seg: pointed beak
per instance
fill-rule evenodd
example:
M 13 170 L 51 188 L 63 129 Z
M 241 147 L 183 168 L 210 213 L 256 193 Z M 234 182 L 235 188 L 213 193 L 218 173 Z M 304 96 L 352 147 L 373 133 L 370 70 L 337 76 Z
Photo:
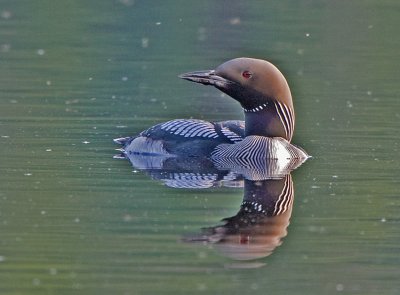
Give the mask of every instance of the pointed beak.
M 212 85 L 220 88 L 224 88 L 227 84 L 231 84 L 232 82 L 222 77 L 217 75 L 214 70 L 207 70 L 205 71 L 198 71 L 185 73 L 178 76 L 178 77 L 183 79 L 186 80 L 207 85 Z

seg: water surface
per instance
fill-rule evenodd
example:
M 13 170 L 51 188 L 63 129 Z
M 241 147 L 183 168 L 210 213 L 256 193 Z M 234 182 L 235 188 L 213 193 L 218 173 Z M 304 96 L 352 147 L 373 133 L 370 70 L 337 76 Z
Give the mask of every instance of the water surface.
M 398 73 L 399 63 L 398 4 L 395 0 L 338 2 L 327 1 L 281 2 L 205 1 L 188 4 L 183 1 L 67 1 L 58 3 L 43 1 L 2 1 L 0 15 L 0 294 L 248 294 L 398 294 L 400 289 L 399 231 L 399 125 L 400 113 Z M 175 118 L 197 118 L 209 120 L 242 119 L 239 105 L 214 89 L 178 80 L 177 75 L 183 72 L 212 68 L 238 55 L 269 59 L 284 72 L 292 89 L 297 117 L 294 142 L 307 150 L 314 157 L 292 173 L 295 194 L 288 232 L 281 245 L 269 256 L 251 261 L 250 267 L 222 254 L 212 245 L 185 243 L 182 238 L 201 232 L 201 228 L 213 227 L 221 223 L 220 219 L 235 215 L 242 201 L 243 188 L 217 187 L 202 190 L 171 188 L 130 166 L 129 162 L 111 158 L 115 153 L 112 138 L 134 134 L 153 124 Z

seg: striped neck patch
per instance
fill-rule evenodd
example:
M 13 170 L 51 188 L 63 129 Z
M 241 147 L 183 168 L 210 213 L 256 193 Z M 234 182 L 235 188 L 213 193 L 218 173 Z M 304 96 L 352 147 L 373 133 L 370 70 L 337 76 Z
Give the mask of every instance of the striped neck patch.
M 275 102 L 275 106 L 277 113 L 279 116 L 281 122 L 285 130 L 286 135 L 286 139 L 290 142 L 291 139 L 293 135 L 294 129 L 295 120 L 293 111 L 286 105 L 282 103 L 278 102 Z
M 260 111 L 266 108 L 267 108 L 268 104 L 266 103 L 261 105 L 260 105 L 254 108 L 250 109 L 243 108 L 244 112 L 254 112 L 252 113 Z

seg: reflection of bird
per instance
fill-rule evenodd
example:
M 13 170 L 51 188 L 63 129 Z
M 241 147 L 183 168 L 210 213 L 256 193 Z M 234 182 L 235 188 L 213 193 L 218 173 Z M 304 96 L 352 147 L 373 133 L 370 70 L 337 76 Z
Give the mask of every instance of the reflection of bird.
M 223 220 L 226 224 L 204 229 L 202 234 L 198 236 L 187 237 L 183 241 L 190 242 L 199 242 L 211 244 L 222 254 L 236 260 L 250 260 L 268 256 L 282 243 L 282 239 L 287 235 L 287 229 L 292 211 L 294 194 L 292 178 L 289 174 L 280 179 L 271 179 L 259 181 L 244 180 L 245 185 L 244 192 L 244 197 L 239 212 L 234 216 Z
M 243 187 L 243 179 L 253 180 L 280 179 L 304 163 L 307 159 L 260 159 L 243 164 L 242 159 L 230 158 L 223 159 L 220 163 L 215 163 L 207 158 L 197 157 L 188 158 L 178 157 L 145 156 L 134 154 L 127 154 L 126 156 L 130 161 L 133 167 L 143 170 L 154 179 L 161 180 L 168 186 L 178 188 L 193 188 L 200 189 L 223 186 L 228 187 Z
M 249 58 L 237 58 L 224 63 L 213 70 L 192 72 L 181 75 L 181 78 L 206 85 L 211 85 L 229 95 L 240 103 L 244 110 L 246 122 L 240 121 L 211 122 L 189 119 L 178 119 L 158 124 L 142 132 L 138 136 L 114 139 L 116 143 L 123 145 L 122 151 L 124 156 L 131 154 L 144 155 L 191 157 L 211 157 L 215 163 L 223 163 L 223 159 L 230 158 L 244 159 L 247 163 L 257 159 L 274 158 L 283 158 L 288 159 L 309 157 L 304 151 L 290 143 L 294 131 L 295 119 L 291 93 L 285 78 L 277 68 L 267 61 Z

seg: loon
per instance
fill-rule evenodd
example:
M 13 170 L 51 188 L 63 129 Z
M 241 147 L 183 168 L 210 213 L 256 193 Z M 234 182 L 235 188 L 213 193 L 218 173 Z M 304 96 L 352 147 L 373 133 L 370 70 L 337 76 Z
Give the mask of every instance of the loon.
M 295 123 L 295 117 L 291 93 L 287 81 L 281 72 L 270 62 L 258 59 L 241 57 L 230 60 L 220 65 L 213 70 L 189 72 L 178 76 L 183 79 L 201 84 L 213 86 L 231 97 L 240 103 L 244 111 L 245 121 L 234 120 L 214 122 L 192 119 L 177 119 L 157 124 L 133 137 L 126 137 L 114 139 L 115 143 L 122 145 L 121 151 L 123 156 L 135 154 L 140 155 L 171 157 L 206 157 L 218 162 L 226 158 L 241 159 L 305 159 L 309 157 L 304 150 L 290 143 L 293 135 Z

